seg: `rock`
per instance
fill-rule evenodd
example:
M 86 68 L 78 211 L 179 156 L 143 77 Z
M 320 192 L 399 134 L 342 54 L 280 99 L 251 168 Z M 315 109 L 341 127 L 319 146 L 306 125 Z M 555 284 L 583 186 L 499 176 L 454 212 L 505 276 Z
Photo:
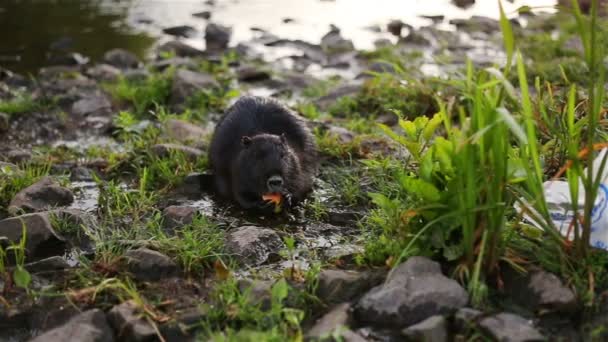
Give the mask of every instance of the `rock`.
M 466 308 L 460 308 L 454 315 L 454 319 L 453 319 L 455 327 L 459 330 L 464 330 L 469 327 L 474 326 L 475 321 L 483 314 L 481 311 L 474 309 L 464 307 Z
M 357 95 L 361 92 L 362 88 L 362 84 L 346 84 L 338 87 L 332 90 L 327 94 L 317 99 L 314 103 L 321 109 L 327 109 L 342 97 L 353 97 Z
M 178 273 L 178 267 L 176 263 L 172 261 L 169 257 L 159 252 L 144 248 L 139 248 L 139 249 L 127 251 L 124 256 L 126 260 L 129 272 L 137 279 L 141 281 L 156 281 L 174 276 Z
M 441 23 L 440 22 L 444 21 L 445 17 L 444 15 L 422 15 L 419 17 L 430 20 L 434 23 L 433 24 Z M 471 1 L 475 1 L 473 0 L 468 0 Z
M 104 54 L 103 58 L 104 62 L 117 68 L 122 69 L 138 68 L 141 63 L 137 57 L 132 53 L 123 49 L 112 49 Z
M 29 161 L 32 157 L 32 153 L 29 151 L 23 149 L 17 148 L 8 151 L 5 155 L 8 161 L 13 163 L 20 164 Z
M 163 226 L 165 229 L 172 230 L 181 226 L 191 224 L 195 215 L 197 212 L 196 208 L 188 206 L 168 206 L 163 211 Z
M 85 97 L 73 103 L 71 110 L 71 114 L 80 118 L 88 116 L 105 116 L 111 114 L 112 110 L 110 102 L 105 95 L 98 94 L 90 97 Z
M 51 222 L 47 213 L 34 213 L 5 219 L 0 221 L 0 237 L 4 237 L 11 243 L 18 243 L 22 237 L 22 228 L 25 226 L 27 238 L 26 241 L 26 248 L 28 255 L 33 257 L 55 255 L 62 253 L 64 248 L 64 239 L 55 232 L 52 227 Z
M 140 310 L 134 302 L 130 300 L 115 306 L 108 312 L 107 317 L 116 334 L 117 339 L 121 341 L 130 341 L 139 342 L 156 340 L 156 332 L 153 326 L 141 316 Z
M 219 87 L 219 85 L 212 75 L 192 71 L 184 69 L 180 69 L 175 73 L 171 92 L 170 99 L 170 103 L 174 105 L 179 105 L 183 104 L 192 96 L 202 90 L 207 90 L 215 87 Z
M 533 326 L 530 321 L 511 313 L 500 313 L 498 314 L 481 319 L 479 323 L 479 328 L 486 334 L 495 340 L 503 342 L 522 342 L 545 341 L 545 339 Z
M 387 30 L 392 34 L 397 37 L 401 36 L 401 32 L 404 26 L 405 27 L 407 26 L 406 25 L 403 21 L 399 20 L 391 20 L 387 25 Z
M 33 212 L 46 210 L 54 207 L 70 205 L 74 200 L 74 196 L 70 190 L 61 186 L 50 177 L 45 177 L 34 184 L 20 191 L 11 201 L 9 205 L 9 213 L 12 215 L 22 212 Z
M 335 307 L 317 321 L 314 326 L 310 329 L 306 335 L 307 339 L 322 339 L 330 336 L 341 329 L 347 328 L 351 323 L 350 315 L 351 307 L 349 303 L 343 303 Z
M 369 272 L 364 272 L 341 270 L 323 270 L 318 277 L 318 285 L 316 294 L 319 299 L 328 304 L 335 304 L 350 301 L 355 299 L 373 287 L 382 282 L 382 275 Z
M 390 127 L 397 125 L 399 122 L 399 117 L 397 114 L 393 113 L 386 113 L 381 115 L 376 119 L 377 124 L 378 123 L 383 124 Z
M 251 65 L 245 65 L 240 67 L 236 71 L 237 79 L 242 82 L 253 82 L 266 80 L 270 78 L 270 73 L 267 71 L 255 66 Z
M 430 46 L 431 42 L 422 33 L 414 31 L 411 31 L 407 36 L 399 39 L 398 43 L 404 45 L 411 45 L 423 47 Z
M 0 112 L 0 133 L 3 133 L 8 131 L 10 126 L 10 118 L 8 114 Z
M 246 295 L 246 300 L 248 305 L 259 306 L 260 310 L 265 311 L 270 309 L 272 303 L 271 292 L 274 281 L 257 280 L 247 279 L 240 279 L 237 284 L 240 292 Z
M 206 47 L 207 51 L 221 51 L 227 49 L 232 33 L 232 28 L 213 23 L 209 23 L 205 30 L 205 35 Z
M 432 316 L 421 322 L 404 329 L 402 333 L 408 340 L 415 341 L 423 341 L 444 342 L 448 341 L 447 322 L 443 316 L 436 315 L 438 316 Z
M 175 119 L 170 119 L 165 122 L 164 128 L 164 134 L 168 137 L 179 141 L 183 143 L 200 141 L 205 139 L 210 136 L 211 132 L 199 126 L 190 123 L 186 121 Z
M 197 12 L 192 14 L 193 17 L 200 18 L 207 20 L 209 20 L 211 17 L 211 12 L 209 11 L 200 11 L 202 12 Z
M 163 158 L 171 156 L 171 153 L 182 153 L 187 159 L 194 160 L 203 156 L 204 152 L 196 148 L 191 147 L 177 144 L 166 143 L 164 144 L 159 144 L 152 146 L 151 151 L 157 156 Z
M 82 166 L 75 166 L 75 167 L 71 169 L 70 176 L 70 180 L 76 182 L 86 182 L 93 181 L 94 177 L 92 170 L 86 167 Z
M 189 45 L 181 41 L 177 40 L 173 40 L 165 43 L 161 45 L 158 49 L 159 52 L 164 53 L 172 53 L 176 56 L 181 57 L 196 57 L 203 56 L 204 52 Z
M 129 81 L 134 82 L 143 82 L 147 80 L 151 75 L 151 74 L 148 70 L 144 69 L 129 69 L 124 71 L 124 78 Z
M 270 229 L 251 226 L 244 226 L 228 233 L 226 247 L 230 254 L 234 254 L 241 262 L 247 265 L 259 265 L 265 262 L 271 254 L 276 254 L 283 246 L 283 242 L 276 232 Z
M 51 257 L 34 262 L 23 265 L 28 271 L 32 273 L 49 272 L 71 268 L 64 258 L 59 256 L 53 256 Z
M 121 70 L 111 65 L 107 64 L 98 64 L 91 68 L 86 71 L 86 74 L 96 80 L 101 81 L 114 81 L 118 79 L 122 74 Z
M 47 61 L 49 65 L 73 66 L 79 66 L 87 64 L 91 60 L 80 53 L 70 52 L 72 53 L 63 53 L 56 55 L 53 54 L 48 56 Z
M 199 328 L 200 323 L 204 320 L 207 313 L 206 310 L 198 307 L 193 307 L 180 310 L 175 313 L 175 320 L 173 320 L 160 326 L 160 332 L 166 341 L 194 341 L 193 336 L 193 330 Z
M 560 278 L 551 273 L 541 270 L 537 270 L 524 275 L 511 271 L 506 274 L 505 278 L 505 291 L 516 303 L 528 309 L 538 313 L 557 312 L 563 314 L 572 314 L 577 312 L 578 308 L 577 298 L 570 288 L 566 287 L 563 283 Z
M 166 34 L 178 37 L 188 38 L 192 37 L 196 35 L 196 31 L 192 26 L 184 25 L 178 25 L 180 26 L 175 26 L 161 29 L 163 30 L 161 31 Z
M 474 32 L 479 31 L 490 34 L 499 30 L 500 29 L 498 21 L 494 19 L 488 17 L 478 16 L 473 16 L 469 19 L 454 19 L 450 20 L 450 24 L 455 25 L 458 29 L 470 32 Z
M 360 299 L 355 308 L 355 314 L 359 321 L 377 326 L 386 326 L 401 327 L 415 324 L 433 315 L 445 315 L 450 314 L 468 303 L 468 294 L 457 282 L 444 276 L 441 272 L 439 264 L 424 257 L 412 257 L 392 270 L 384 284 L 374 288 Z
M 452 2 L 455 6 L 465 9 L 470 7 L 475 4 L 475 0 L 452 0 Z
M 377 49 L 385 47 L 389 47 L 393 45 L 392 41 L 389 39 L 384 38 L 375 39 L 373 43 L 376 49 Z
M 354 139 L 355 138 L 355 134 L 349 130 L 345 128 L 337 126 L 331 126 L 328 131 L 328 134 L 333 137 L 337 139 L 340 143 L 345 144 L 351 143 Z
M 340 30 L 334 27 L 331 31 L 321 38 L 321 47 L 325 52 L 330 53 L 336 53 L 350 51 L 354 50 L 354 46 L 351 40 L 346 39 L 341 36 Z
M 98 309 L 94 309 L 84 312 L 70 319 L 68 322 L 61 326 L 48 331 L 29 341 L 32 342 L 65 342 L 69 341 L 98 342 L 110 342 L 114 341 L 114 335 L 106 319 L 104 312 Z
M 178 57 L 174 57 L 176 58 L 163 59 L 159 61 L 156 61 L 150 64 L 153 68 L 159 71 L 162 71 L 170 67 L 180 68 L 184 68 L 197 69 L 197 64 L 190 58 Z

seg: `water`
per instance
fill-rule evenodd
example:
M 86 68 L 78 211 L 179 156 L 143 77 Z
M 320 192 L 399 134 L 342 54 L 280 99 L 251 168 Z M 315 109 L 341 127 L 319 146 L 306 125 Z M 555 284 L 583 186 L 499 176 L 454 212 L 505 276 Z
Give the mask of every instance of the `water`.
M 0 5 L 0 66 L 23 72 L 32 72 L 67 52 L 78 52 L 97 61 L 107 50 L 118 47 L 127 49 L 142 57 L 146 56 L 155 43 L 171 38 L 162 34 L 162 28 L 178 25 L 191 25 L 198 33 L 185 41 L 199 48 L 204 48 L 203 33 L 207 20 L 191 16 L 195 12 L 208 11 L 212 13 L 211 21 L 231 26 L 234 32 L 232 44 L 251 39 L 254 34 L 252 27 L 262 28 L 284 38 L 301 39 L 316 43 L 328 30 L 329 24 L 334 24 L 341 28 L 345 37 L 352 39 L 358 49 L 373 47 L 373 40 L 383 37 L 391 37 L 387 32 L 375 32 L 368 27 L 377 26 L 384 28 L 391 19 L 399 19 L 416 27 L 431 23 L 420 15 L 443 15 L 447 18 L 466 18 L 472 15 L 498 16 L 497 2 L 492 0 L 478 0 L 476 4 L 466 10 L 452 6 L 449 0 L 337 0 L 333 1 L 311 0 L 216 0 L 215 4 L 200 0 L 1 0 Z M 555 0 L 517 0 L 503 4 L 507 12 L 512 12 L 520 6 L 526 4 L 547 9 L 554 4 Z M 291 18 L 294 22 L 284 23 L 284 18 Z M 442 25 L 448 28 L 447 19 Z

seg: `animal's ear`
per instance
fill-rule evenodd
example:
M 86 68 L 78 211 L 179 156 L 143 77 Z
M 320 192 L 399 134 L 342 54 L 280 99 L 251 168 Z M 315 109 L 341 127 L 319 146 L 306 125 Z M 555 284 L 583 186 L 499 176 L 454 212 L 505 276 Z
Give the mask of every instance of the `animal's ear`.
M 283 143 L 287 143 L 287 139 L 285 133 L 282 133 L 280 136 L 281 142 Z
M 248 136 L 243 136 L 241 140 L 242 145 L 245 147 L 247 147 L 251 145 L 252 141 L 252 139 Z

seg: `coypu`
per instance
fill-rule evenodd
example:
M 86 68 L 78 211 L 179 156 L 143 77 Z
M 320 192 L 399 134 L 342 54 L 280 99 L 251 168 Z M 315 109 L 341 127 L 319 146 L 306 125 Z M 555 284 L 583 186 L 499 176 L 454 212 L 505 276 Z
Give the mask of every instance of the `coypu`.
M 215 189 L 222 197 L 235 200 L 243 208 L 268 212 L 272 210 L 279 211 L 285 205 L 289 206 L 298 202 L 312 189 L 313 178 L 317 168 L 317 153 L 313 135 L 302 120 L 293 112 L 275 100 L 259 97 L 247 96 L 241 98 L 230 107 L 218 123 L 212 139 L 209 151 L 209 162 L 214 174 Z

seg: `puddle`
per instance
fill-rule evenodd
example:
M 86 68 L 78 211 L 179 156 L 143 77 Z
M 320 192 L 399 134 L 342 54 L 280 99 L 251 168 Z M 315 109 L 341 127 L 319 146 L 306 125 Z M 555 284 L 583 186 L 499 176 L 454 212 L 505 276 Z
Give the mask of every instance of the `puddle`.
M 74 193 L 74 201 L 69 207 L 69 209 L 78 209 L 84 211 L 88 213 L 93 213 L 98 209 L 99 188 L 97 187 L 97 183 L 90 181 L 91 182 L 84 181 L 82 182 L 71 182 L 70 187 Z

